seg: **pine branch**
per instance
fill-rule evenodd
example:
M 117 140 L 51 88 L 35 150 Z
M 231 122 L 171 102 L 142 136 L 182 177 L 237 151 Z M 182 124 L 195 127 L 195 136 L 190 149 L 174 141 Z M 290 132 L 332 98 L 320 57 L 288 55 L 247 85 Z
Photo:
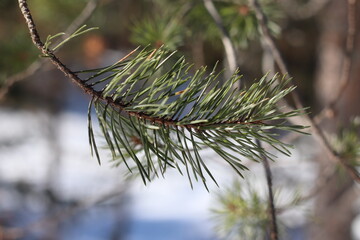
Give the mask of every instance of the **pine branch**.
M 304 126 L 288 125 L 285 119 L 302 114 L 303 109 L 286 112 L 277 112 L 277 104 L 284 96 L 293 91 L 295 87 L 286 87 L 291 80 L 274 76 L 269 82 L 265 76 L 248 88 L 241 91 L 233 87 L 241 78 L 236 71 L 221 87 L 218 80 L 219 74 L 213 69 L 209 74 L 204 66 L 191 75 L 192 67 L 184 58 L 174 59 L 174 54 L 163 49 L 133 51 L 122 59 L 110 66 L 104 68 L 74 72 L 67 68 L 41 40 L 38 33 L 25 0 L 19 0 L 19 4 L 27 23 L 33 42 L 52 63 L 86 93 L 92 97 L 89 107 L 89 143 L 100 163 L 100 158 L 92 125 L 91 114 L 92 106 L 94 106 L 100 127 L 116 165 L 124 163 L 130 171 L 137 170 L 145 183 L 155 176 L 163 175 L 168 168 L 176 168 L 181 172 L 185 170 L 190 182 L 194 179 L 203 181 L 205 187 L 207 175 L 216 182 L 213 175 L 202 158 L 200 153 L 203 148 L 210 148 L 221 157 L 241 176 L 246 167 L 241 163 L 240 155 L 258 162 L 264 156 L 272 160 L 274 156 L 254 142 L 254 138 L 267 143 L 284 154 L 289 155 L 288 146 L 277 139 L 276 130 L 301 131 Z M 89 72 L 94 74 L 84 80 L 78 76 Z
M 192 77 L 189 73 L 190 66 L 182 57 L 168 70 L 162 75 L 157 73 L 172 55 L 161 49 L 155 51 L 142 51 L 122 67 L 110 66 L 112 79 L 108 81 L 107 71 L 103 71 L 104 79 L 99 74 L 95 74 L 99 79 L 90 83 L 94 88 L 109 81 L 100 91 L 102 96 L 112 99 L 116 105 L 110 105 L 106 102 L 94 98 L 94 105 L 102 131 L 113 157 L 117 161 L 122 161 L 132 171 L 136 166 L 144 182 L 151 180 L 154 175 L 164 174 L 168 167 L 180 169 L 179 165 L 185 165 L 190 182 L 192 176 L 205 182 L 206 174 L 215 180 L 212 174 L 203 161 L 198 151 L 208 146 L 212 149 L 233 167 L 240 174 L 246 168 L 237 157 L 241 155 L 259 162 L 260 153 L 272 159 L 273 156 L 259 147 L 250 139 L 255 137 L 268 143 L 285 154 L 289 154 L 287 146 L 276 139 L 269 129 L 300 130 L 302 126 L 287 126 L 269 121 L 282 120 L 293 115 L 298 115 L 299 111 L 283 114 L 276 111 L 276 103 L 287 94 L 292 91 L 294 87 L 284 88 L 288 81 L 282 80 L 280 86 L 271 87 L 278 79 L 277 75 L 268 82 L 265 76 L 259 81 L 246 90 L 240 92 L 232 87 L 240 78 L 236 72 L 222 87 L 216 87 L 218 74 L 213 70 L 210 74 L 206 75 L 206 68 L 199 69 Z M 97 147 L 91 125 L 89 131 L 93 151 L 97 154 Z M 135 166 L 127 162 L 128 158 L 133 159 Z M 93 81 L 93 76 L 86 81 Z M 227 152 L 226 148 L 232 150 Z

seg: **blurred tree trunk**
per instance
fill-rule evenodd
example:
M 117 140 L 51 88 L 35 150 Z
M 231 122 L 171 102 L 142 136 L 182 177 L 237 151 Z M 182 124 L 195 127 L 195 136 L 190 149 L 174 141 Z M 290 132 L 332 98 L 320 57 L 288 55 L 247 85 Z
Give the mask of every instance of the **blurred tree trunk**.
M 318 53 L 318 67 L 316 89 L 316 93 L 318 97 L 319 106 L 322 107 L 332 100 L 339 88 L 345 49 L 347 29 L 347 1 L 341 0 L 332 0 L 324 11 L 319 17 L 319 21 L 320 35 Z M 317 197 L 314 209 L 314 222 L 312 225 L 310 235 L 313 240 L 351 240 L 351 225 L 355 216 L 354 205 L 356 198 L 353 181 L 340 166 L 338 171 L 331 177 L 327 184 L 321 191 Z M 346 126 L 350 118 L 360 114 L 360 108 L 358 104 L 360 101 L 360 61 L 359 54 L 353 54 L 353 63 L 350 78 L 350 82 L 345 91 L 342 98 L 338 100 L 335 111 L 333 116 L 321 124 L 322 128 L 327 132 L 332 133 L 336 133 L 339 126 Z M 319 156 L 319 167 L 320 171 L 334 163 L 326 158 L 326 152 Z M 357 33 L 355 41 L 355 48 L 354 53 L 359 49 L 359 38 Z M 356 24 L 357 32 L 359 32 L 359 20 L 357 17 Z

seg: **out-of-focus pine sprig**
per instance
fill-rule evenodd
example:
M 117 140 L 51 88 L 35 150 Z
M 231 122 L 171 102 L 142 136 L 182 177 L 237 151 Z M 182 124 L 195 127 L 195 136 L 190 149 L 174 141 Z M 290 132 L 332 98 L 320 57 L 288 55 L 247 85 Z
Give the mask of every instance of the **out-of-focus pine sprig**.
M 248 240 L 261 240 L 266 239 L 266 231 L 270 221 L 269 216 L 267 213 L 267 201 L 261 198 L 257 192 L 257 191 L 252 190 L 250 186 L 245 186 L 238 181 L 236 181 L 232 186 L 222 191 L 218 194 L 217 201 L 214 208 L 212 209 L 213 217 L 216 222 L 215 230 L 221 239 L 236 240 L 241 236 L 241 239 Z
M 334 138 L 333 144 L 335 148 L 349 163 L 355 167 L 359 167 L 360 165 L 360 139 L 359 135 L 360 127 L 360 117 L 356 117 L 351 120 L 349 126 L 341 128 L 337 136 L 334 136 L 333 140 Z
M 186 31 L 184 24 L 184 20 L 185 16 L 192 6 L 191 2 L 185 3 L 181 3 L 178 1 L 169 2 L 168 0 L 160 0 L 154 2 L 152 9 L 148 9 L 150 13 L 147 16 L 137 19 L 131 27 L 131 41 L 137 45 L 146 46 L 152 46 L 154 49 L 163 46 L 170 50 L 174 50 L 183 45 Z
M 223 18 L 225 27 L 227 28 L 231 38 L 235 45 L 239 47 L 245 47 L 248 45 L 249 41 L 258 39 L 260 35 L 260 27 L 256 18 L 255 14 L 251 8 L 248 0 L 218 0 L 221 4 L 219 5 L 219 9 L 220 13 Z M 272 33 L 276 35 L 280 33 L 280 28 L 276 22 L 281 16 L 281 12 L 274 1 L 262 0 L 261 3 L 262 9 L 268 18 L 269 20 L 267 24 Z
M 150 45 L 154 48 L 158 48 L 164 45 L 170 50 L 175 50 L 183 44 L 183 38 L 184 34 L 183 27 L 179 22 L 178 19 L 171 16 L 166 17 L 162 16 L 156 16 L 154 17 L 146 17 L 142 19 L 135 22 L 131 29 L 132 33 L 131 37 L 131 41 L 137 45 L 146 46 Z
M 170 49 L 173 50 L 182 45 L 187 44 L 185 37 L 192 39 L 193 36 L 201 36 L 207 41 L 219 44 L 220 32 L 213 20 L 207 11 L 202 0 L 185 1 L 183 0 L 162 0 L 157 3 L 153 15 L 145 17 L 136 21 L 131 30 L 133 43 L 144 46 L 150 45 L 154 47 L 158 47 L 164 44 Z M 214 0 L 215 3 L 223 20 L 224 27 L 227 29 L 234 44 L 238 47 L 246 47 L 251 40 L 256 40 L 260 35 L 260 28 L 254 13 L 249 5 L 247 0 Z M 280 27 L 275 23 L 281 16 L 281 12 L 277 6 L 273 1 L 266 0 L 262 0 L 263 10 L 269 18 L 268 25 L 274 36 L 280 32 Z

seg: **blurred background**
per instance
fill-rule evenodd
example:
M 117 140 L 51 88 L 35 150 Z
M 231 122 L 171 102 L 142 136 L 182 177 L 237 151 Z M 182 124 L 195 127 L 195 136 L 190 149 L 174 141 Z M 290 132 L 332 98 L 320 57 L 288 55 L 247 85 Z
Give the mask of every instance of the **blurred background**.
M 87 109 L 90 99 L 48 62 L 33 45 L 16 1 L 0 0 L 0 239 L 80 239 L 169 240 L 268 239 L 267 194 L 263 168 L 260 164 L 243 159 L 250 170 L 241 178 L 216 156 L 205 150 L 202 155 L 214 172 L 220 187 L 210 183 L 208 193 L 200 182 L 192 190 L 186 176 L 181 176 L 175 171 L 169 171 L 166 176 L 144 186 L 140 179 L 129 179 L 125 166 L 114 168 L 104 144 L 102 166 L 98 165 L 96 158 L 91 157 L 87 132 Z M 42 39 L 60 32 L 72 32 L 84 24 L 100 28 L 69 41 L 56 55 L 73 71 L 107 66 L 117 61 L 139 45 L 157 47 L 163 45 L 183 56 L 196 67 L 208 65 L 210 70 L 219 60 L 221 68 L 227 68 L 226 56 L 221 39 L 221 33 L 200 0 L 95 0 L 61 1 L 31 0 L 29 5 Z M 354 25 L 353 46 L 347 54 L 345 50 L 349 40 L 348 26 L 359 21 L 359 4 L 355 3 L 349 10 L 345 0 L 262 0 L 261 4 L 269 19 L 268 25 L 296 83 L 304 105 L 309 106 L 312 117 L 318 116 L 322 108 L 332 102 L 334 106 L 321 117 L 320 126 L 335 149 L 359 170 L 360 143 L 359 138 L 360 89 L 359 24 Z M 360 240 L 360 188 L 338 164 L 330 161 L 321 146 L 313 136 L 283 135 L 283 140 L 294 145 L 291 158 L 281 155 L 271 165 L 274 179 L 275 201 L 278 211 L 281 239 L 328 239 Z M 246 0 L 216 0 L 215 4 L 236 50 L 238 66 L 247 85 L 265 73 L 277 71 L 274 60 L 264 45 L 254 13 Z M 346 55 L 351 57 L 350 71 L 344 71 Z M 349 81 L 342 87 L 342 80 L 347 73 Z M 352 20 L 349 16 L 351 12 L 355 13 Z

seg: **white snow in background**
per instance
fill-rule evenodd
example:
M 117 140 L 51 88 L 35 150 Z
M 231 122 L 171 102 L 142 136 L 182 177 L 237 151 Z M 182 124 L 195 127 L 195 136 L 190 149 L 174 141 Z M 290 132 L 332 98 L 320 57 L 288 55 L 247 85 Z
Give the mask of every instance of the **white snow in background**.
M 103 158 L 102 166 L 98 165 L 96 158 L 90 156 L 87 131 L 87 116 L 69 112 L 62 114 L 56 119 L 58 126 L 58 139 L 61 150 L 61 158 L 60 165 L 57 170 L 59 175 L 55 180 L 56 190 L 65 198 L 85 199 L 103 195 L 110 192 L 123 181 L 124 170 L 111 167 L 111 163 L 106 161 L 106 153 L 102 152 Z M 0 152 L 0 179 L 4 181 L 16 181 L 23 180 L 43 187 L 46 180 L 49 163 L 49 145 L 43 133 L 47 121 L 45 113 L 37 112 L 32 113 L 23 111 L 19 112 L 1 109 L 0 114 L 1 123 L 0 128 L 0 141 L 14 138 L 19 139 L 24 138 L 22 143 L 2 148 Z M 209 211 L 211 204 L 211 194 L 206 191 L 201 182 L 194 182 L 194 189 L 191 189 L 187 177 L 181 175 L 175 171 L 169 171 L 165 177 L 153 181 L 145 186 L 140 180 L 136 180 L 131 186 L 130 192 L 132 196 L 133 216 L 140 219 L 156 219 L 160 220 L 169 219 L 208 219 Z M 218 189 L 213 182 L 207 183 L 211 189 Z M 216 175 L 220 174 L 219 164 L 214 164 L 218 171 Z M 224 174 L 224 179 L 229 179 L 230 174 Z M 204 157 L 210 154 L 204 151 Z M 213 157 L 209 156 L 209 160 L 213 160 Z M 99 141 L 98 146 L 102 146 Z
M 46 168 L 42 167 L 46 164 L 45 160 L 47 151 L 46 142 L 39 132 L 39 125 L 36 116 L 30 112 L 2 111 L 0 113 L 0 130 L 1 136 L 0 140 L 10 145 L 9 147 L 2 147 L 0 154 L 0 159 L 1 163 L 0 166 L 1 178 L 10 181 L 14 181 L 19 179 L 33 183 L 38 183 L 42 182 L 45 175 Z M 16 146 L 11 146 L 12 144 L 16 144 Z
M 209 178 L 210 193 L 206 191 L 201 182 L 194 182 L 194 189 L 190 188 L 187 176 L 181 176 L 177 171 L 169 171 L 164 178 L 156 179 L 145 187 L 140 180 L 130 184 L 131 204 L 132 208 L 131 214 L 135 219 L 156 220 L 176 219 L 194 221 L 208 221 L 211 217 L 210 210 L 214 205 L 216 194 L 226 187 L 230 186 L 235 178 L 234 172 L 225 167 L 211 151 L 203 151 L 204 160 L 211 162 L 209 166 L 215 171 L 215 176 L 221 188 L 216 187 Z M 72 112 L 64 112 L 56 119 L 58 126 L 58 136 L 61 152 L 61 161 L 57 170 L 59 175 L 55 180 L 56 189 L 63 197 L 68 198 L 86 199 L 95 197 L 111 191 L 123 181 L 124 171 L 120 168 L 112 168 L 110 163 L 106 161 L 106 154 L 103 153 L 103 161 L 100 167 L 96 159 L 90 156 L 87 131 L 87 116 Z M 43 112 L 18 111 L 5 109 L 0 109 L 0 143 L 6 143 L 0 145 L 0 180 L 11 182 L 22 180 L 41 186 L 45 185 L 48 174 L 49 156 L 53 153 L 49 152 L 49 144 L 44 134 L 49 117 Z M 301 145 L 293 151 L 293 157 L 289 158 L 283 156 L 277 159 L 278 164 L 273 168 L 274 180 L 281 183 L 281 179 L 277 179 L 277 171 L 282 171 L 312 185 L 314 177 L 315 165 L 305 161 L 314 153 L 308 151 L 315 151 L 309 140 L 305 144 Z M 246 177 L 253 187 L 266 194 L 266 185 L 263 184 L 264 176 L 261 164 L 251 163 L 251 173 Z M 281 219 L 286 219 L 286 224 L 291 227 L 299 226 L 305 223 L 306 212 L 308 209 L 295 208 L 281 215 Z M 283 203 L 289 199 L 287 195 L 291 196 L 293 189 L 289 188 L 288 192 L 284 191 L 278 202 Z M 354 224 L 354 233 L 360 240 L 360 221 L 358 217 L 356 228 Z
M 360 240 L 360 215 L 358 215 L 355 219 L 352 225 L 352 234 L 354 239 L 352 240 Z

